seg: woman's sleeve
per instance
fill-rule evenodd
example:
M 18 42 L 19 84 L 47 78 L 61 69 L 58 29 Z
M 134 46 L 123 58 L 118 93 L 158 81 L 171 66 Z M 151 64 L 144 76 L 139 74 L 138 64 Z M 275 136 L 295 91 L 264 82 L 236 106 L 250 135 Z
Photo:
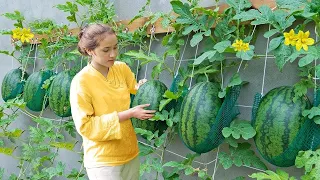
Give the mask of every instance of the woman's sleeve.
M 109 114 L 105 114 L 100 116 L 94 116 L 94 110 L 92 104 L 92 98 L 88 94 L 88 92 L 85 86 L 74 80 L 71 85 L 70 92 L 70 103 L 71 107 L 72 115 L 76 128 L 79 134 L 84 138 L 94 141 L 105 141 L 119 139 L 121 138 L 120 124 L 118 114 L 119 113 L 115 111 Z

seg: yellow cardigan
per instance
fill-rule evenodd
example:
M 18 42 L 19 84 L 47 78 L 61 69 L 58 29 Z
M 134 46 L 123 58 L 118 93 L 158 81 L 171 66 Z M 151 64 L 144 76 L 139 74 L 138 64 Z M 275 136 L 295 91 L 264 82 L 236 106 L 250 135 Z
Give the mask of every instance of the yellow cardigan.
M 72 115 L 77 131 L 81 135 L 83 140 L 84 158 L 85 167 L 113 166 L 122 165 L 135 158 L 139 152 L 136 134 L 132 125 L 131 120 L 127 120 L 120 123 L 117 113 L 129 109 L 130 105 L 130 93 L 135 95 L 136 91 L 134 88 L 137 82 L 130 68 L 123 62 L 116 61 L 114 65 L 109 70 L 107 78 L 103 76 L 100 72 L 93 68 L 90 64 L 82 69 L 74 78 L 72 81 L 70 91 L 70 100 Z

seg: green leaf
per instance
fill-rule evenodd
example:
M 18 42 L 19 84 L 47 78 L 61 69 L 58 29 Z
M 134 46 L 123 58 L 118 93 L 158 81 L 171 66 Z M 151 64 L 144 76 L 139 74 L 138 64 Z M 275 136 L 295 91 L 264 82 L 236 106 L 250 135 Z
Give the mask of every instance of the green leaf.
M 251 24 L 254 25 L 258 25 L 272 23 L 274 19 L 274 16 L 272 11 L 270 7 L 266 5 L 262 5 L 259 9 L 259 10 L 261 13 L 261 15 L 256 17 L 256 20 L 252 21 Z
M 162 66 L 163 64 L 162 63 L 158 63 L 157 65 L 153 67 L 152 74 L 151 75 L 153 79 L 157 79 L 155 78 L 158 77 L 160 74 L 162 70 Z
M 3 179 L 4 173 L 4 168 L 0 168 L 0 179 Z
M 225 49 L 231 46 L 231 42 L 228 40 L 226 41 L 222 41 L 218 43 L 214 46 L 214 50 L 215 49 L 220 53 L 222 53 L 226 50 Z
M 228 144 L 232 147 L 237 148 L 238 147 L 238 143 L 237 143 L 236 139 L 235 139 L 231 137 L 227 137 L 229 138 L 225 138 L 224 142 Z
M 18 180 L 18 178 L 15 174 L 11 174 L 9 178 L 9 180 Z
M 234 180 L 246 180 L 246 178 L 242 176 L 240 176 L 233 179 Z
M 190 42 L 191 47 L 194 47 L 202 41 L 203 37 L 203 33 L 196 33 L 198 34 L 194 34 Z
M 207 51 L 200 56 L 195 59 L 194 64 L 194 65 L 198 65 L 202 63 L 204 60 L 208 58 L 209 59 L 211 59 L 216 53 L 216 51 L 212 50 L 208 51 Z
M 0 51 L 0 54 L 4 54 L 10 56 L 12 54 L 8 51 Z
M 190 6 L 186 3 L 183 4 L 181 1 L 172 1 L 170 2 L 172 6 L 174 12 L 180 15 L 176 20 L 177 23 L 184 24 L 196 24 L 194 19 L 190 11 Z
M 218 155 L 220 165 L 221 163 L 224 169 L 229 169 L 231 166 L 232 168 L 233 162 L 231 158 L 228 154 L 224 152 L 220 152 Z
M 315 57 L 315 56 L 311 54 L 307 54 L 306 56 L 302 57 L 299 61 L 298 65 L 300 66 L 298 67 L 303 67 L 311 63 L 319 57 Z
M 233 162 L 237 167 L 244 165 L 257 168 L 264 170 L 268 169 L 267 168 L 264 163 L 260 160 L 250 148 L 252 146 L 248 143 L 239 143 L 237 148 L 231 147 L 230 148 L 230 152 L 232 155 Z
M 316 73 L 316 77 L 318 77 L 319 79 L 320 75 L 320 65 L 318 65 L 315 67 Z
M 248 46 L 250 47 L 250 50 L 243 52 L 245 51 L 238 51 L 236 54 L 237 57 L 242 59 L 243 60 L 250 60 L 252 59 L 254 55 L 254 51 L 252 50 L 254 50 L 254 46 L 252 45 Z
M 150 56 L 146 55 L 142 50 L 138 51 L 132 50 L 133 51 L 129 51 L 124 54 L 130 56 L 134 58 L 142 61 L 141 65 L 142 65 L 152 62 L 152 61 L 161 62 L 159 58 L 154 53 L 150 53 Z
M 240 85 L 242 82 L 241 78 L 239 73 L 235 73 L 231 78 L 229 83 L 228 86 L 228 87 L 232 87 L 238 85 Z
M 9 131 L 2 133 L 0 133 L 0 137 L 4 137 L 15 138 L 19 138 L 22 134 L 24 131 L 21 129 L 14 129 L 13 131 Z
M 247 140 L 255 136 L 256 132 L 252 126 L 251 125 L 249 121 L 233 121 L 230 125 L 230 127 L 225 127 L 222 131 L 223 136 L 227 138 L 227 136 L 228 138 L 231 134 L 233 138 L 238 139 L 239 139 L 242 135 L 243 139 Z
M 0 153 L 10 156 L 12 155 L 15 149 L 15 148 L 4 147 L 0 147 Z
M 148 155 L 154 152 L 154 149 L 151 147 L 146 145 L 139 142 L 138 144 L 139 150 L 139 156 L 142 156 L 143 157 Z
M 218 97 L 220 98 L 224 98 L 226 94 L 226 89 L 224 88 L 223 90 L 218 93 Z
M 188 166 L 185 170 L 185 175 L 188 175 L 186 176 L 193 174 L 195 171 L 193 167 L 192 166 Z
M 74 142 L 51 142 L 50 145 L 51 146 L 58 148 L 66 149 L 71 151 L 73 150 L 76 143 Z
M 269 38 L 275 34 L 279 32 L 279 30 L 277 29 L 272 29 L 272 30 L 265 32 L 264 35 L 265 38 Z
M 283 36 L 279 36 L 281 37 L 273 38 L 270 42 L 269 47 L 269 51 L 267 52 L 272 52 L 270 51 L 274 50 L 280 46 L 280 45 L 283 41 Z
M 237 14 L 232 18 L 236 20 L 241 20 L 242 22 L 245 21 L 249 21 L 254 19 L 260 16 L 261 15 L 259 11 L 254 9 L 249 9 L 251 10 L 244 12 L 239 13 L 241 14 Z
M 288 56 L 289 57 L 292 53 L 292 51 L 290 47 L 285 45 L 283 42 L 278 48 L 274 50 L 274 52 L 276 64 L 280 72 L 282 72 L 282 70 L 286 62 Z
M 193 31 L 194 32 L 198 31 L 199 30 L 199 26 L 195 24 L 185 27 L 184 31 L 182 33 L 183 35 L 187 35 Z
M 185 168 L 184 167 L 184 164 L 174 161 L 170 161 L 166 163 L 162 166 L 165 167 L 175 167 L 181 169 Z
M 178 99 L 181 95 L 181 93 L 176 93 L 176 94 L 170 91 L 171 90 L 166 90 L 163 96 L 165 98 L 174 99 Z
M 234 8 L 234 9 L 237 13 L 237 14 L 241 12 L 243 10 L 251 7 L 253 5 L 249 2 L 251 1 L 245 0 L 236 1 L 232 0 L 226 0 L 226 2 L 230 7 Z
M 2 15 L 11 20 L 17 21 L 18 22 L 13 25 L 16 27 L 23 28 L 23 22 L 25 19 L 23 15 L 18 11 L 14 11 L 14 13 L 6 13 Z
M 160 111 L 162 111 L 164 107 L 172 101 L 172 99 L 164 99 L 160 101 L 159 110 Z
M 249 177 L 254 178 L 258 180 L 288 180 L 289 178 L 289 174 L 284 171 L 283 171 L 279 169 L 278 170 L 277 168 L 276 173 L 272 171 L 268 170 L 266 170 L 266 173 L 258 172 L 260 173 L 254 173 L 251 175 L 249 175 Z M 290 180 L 295 180 L 295 178 L 294 177 L 290 177 Z
M 274 14 L 275 18 L 274 16 L 275 21 L 279 24 L 278 30 L 282 31 L 286 29 L 291 26 L 292 26 L 293 23 L 296 19 L 289 13 L 284 10 L 280 9 L 276 9 L 278 10 L 275 10 L 273 14 Z
M 295 95 L 293 99 L 293 103 L 294 102 L 300 98 L 304 96 L 306 96 L 308 89 L 314 87 L 314 84 L 312 80 L 310 79 L 301 79 L 300 81 L 295 84 L 294 85 L 294 91 Z
M 156 147 L 159 147 L 163 145 L 167 136 L 166 132 L 165 134 L 164 132 L 160 137 L 156 138 L 155 139 L 154 143 Z
M 136 135 L 137 134 L 139 134 L 143 136 L 146 136 L 149 141 L 154 137 L 154 134 L 150 131 L 143 129 L 139 128 L 135 128 Z
M 301 54 L 301 52 L 299 51 L 294 51 L 288 58 L 287 60 L 286 58 L 286 62 L 290 61 L 291 63 L 295 61 Z
M 198 177 L 201 178 L 205 178 L 207 175 L 206 171 L 202 170 L 201 169 L 198 173 Z

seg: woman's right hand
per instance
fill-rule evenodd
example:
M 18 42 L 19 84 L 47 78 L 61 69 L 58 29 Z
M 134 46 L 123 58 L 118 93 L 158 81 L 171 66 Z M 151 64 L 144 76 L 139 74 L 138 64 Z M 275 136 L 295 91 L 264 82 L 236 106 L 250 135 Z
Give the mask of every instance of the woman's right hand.
M 146 110 L 143 108 L 150 106 L 150 104 L 141 104 L 143 105 L 139 105 L 132 108 L 133 114 L 132 112 L 133 116 L 133 117 L 143 120 L 149 119 L 153 117 L 155 112 L 157 111 L 153 110 Z

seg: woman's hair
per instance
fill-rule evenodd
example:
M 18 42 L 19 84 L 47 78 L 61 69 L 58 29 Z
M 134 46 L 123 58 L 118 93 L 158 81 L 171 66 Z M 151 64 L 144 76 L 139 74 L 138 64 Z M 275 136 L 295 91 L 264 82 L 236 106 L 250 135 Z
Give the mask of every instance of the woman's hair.
M 88 25 L 81 29 L 78 36 L 79 40 L 78 45 L 78 49 L 81 54 L 86 56 L 90 56 L 89 55 L 87 52 L 87 50 L 93 50 L 97 47 L 98 47 L 101 40 L 103 40 L 104 35 L 105 33 L 110 34 L 115 34 L 114 30 L 109 26 L 104 24 L 90 24 L 92 25 Z

